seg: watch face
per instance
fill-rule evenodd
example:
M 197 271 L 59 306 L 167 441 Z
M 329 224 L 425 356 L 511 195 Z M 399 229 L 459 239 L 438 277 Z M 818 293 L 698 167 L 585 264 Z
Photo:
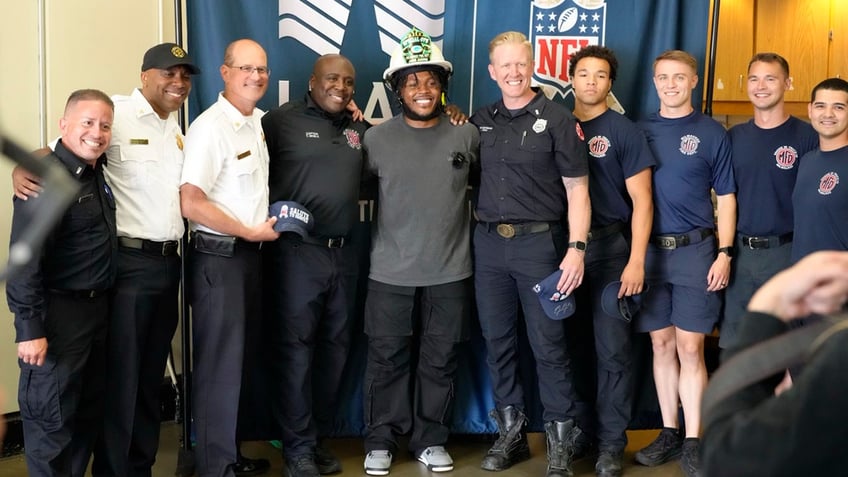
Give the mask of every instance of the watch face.
M 580 241 L 574 241 L 576 242 L 571 242 L 567 245 L 570 247 L 576 248 L 576 249 L 581 251 L 585 251 L 587 247 L 587 243 Z

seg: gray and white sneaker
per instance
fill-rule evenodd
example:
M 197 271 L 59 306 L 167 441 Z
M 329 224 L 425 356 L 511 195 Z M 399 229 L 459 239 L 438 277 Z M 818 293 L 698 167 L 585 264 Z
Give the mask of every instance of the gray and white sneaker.
M 435 472 L 443 472 L 452 471 L 454 467 L 453 461 L 449 453 L 445 450 L 443 446 L 431 446 L 424 449 L 418 454 L 417 459 L 422 463 L 427 466 L 428 470 Z
M 372 475 L 383 476 L 389 474 L 392 461 L 392 455 L 390 451 L 386 450 L 376 450 L 368 452 L 364 462 L 364 469 L 367 475 Z

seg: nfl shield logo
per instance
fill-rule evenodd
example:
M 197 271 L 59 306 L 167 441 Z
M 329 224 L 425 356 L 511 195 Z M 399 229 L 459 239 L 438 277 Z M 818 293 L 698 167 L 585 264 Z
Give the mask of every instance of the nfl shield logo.
M 572 54 L 588 45 L 605 45 L 606 2 L 602 0 L 532 0 L 531 7 L 529 37 L 535 52 L 535 69 L 533 79 L 541 85 L 551 87 L 563 98 L 571 93 L 571 80 L 568 75 L 568 63 Z

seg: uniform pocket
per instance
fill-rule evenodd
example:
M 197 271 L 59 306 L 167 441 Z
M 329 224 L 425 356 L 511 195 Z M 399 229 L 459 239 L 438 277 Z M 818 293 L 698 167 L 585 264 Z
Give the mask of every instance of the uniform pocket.
M 46 429 L 56 429 L 61 426 L 62 418 L 62 413 L 59 396 L 59 382 L 55 360 L 49 355 L 42 366 L 26 364 L 19 360 L 21 372 L 18 397 L 21 415 L 24 419 L 39 423 Z

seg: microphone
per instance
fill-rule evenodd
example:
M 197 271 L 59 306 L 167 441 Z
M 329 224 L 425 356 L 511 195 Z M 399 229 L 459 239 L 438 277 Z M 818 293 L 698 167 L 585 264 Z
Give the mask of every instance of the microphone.
M 40 177 L 43 190 L 39 197 L 39 204 L 31 221 L 21 235 L 18 241 L 10 246 L 9 259 L 6 270 L 0 271 L 0 281 L 4 280 L 29 262 L 40 250 L 47 236 L 52 228 L 60 219 L 78 192 L 79 186 L 62 167 L 48 160 L 39 160 L 32 156 L 29 152 L 9 139 L 0 134 L 0 152 L 17 164 Z

